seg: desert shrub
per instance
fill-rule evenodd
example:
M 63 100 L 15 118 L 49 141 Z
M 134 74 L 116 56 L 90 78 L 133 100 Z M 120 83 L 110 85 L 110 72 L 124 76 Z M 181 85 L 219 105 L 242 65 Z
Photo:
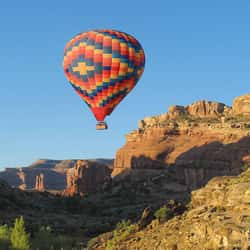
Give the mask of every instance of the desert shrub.
M 15 221 L 14 227 L 11 229 L 11 233 L 10 238 L 13 249 L 18 250 L 30 250 L 30 235 L 27 233 L 26 233 L 24 221 L 23 217 L 21 216 L 20 218 L 16 218 Z
M 242 165 L 241 170 L 244 171 L 248 170 L 250 168 L 250 164 L 249 163 L 245 163 L 247 164 Z
M 75 240 L 72 238 L 65 235 L 53 235 L 53 237 L 51 239 L 51 243 L 50 250 L 73 250 L 78 249 L 75 245 Z
M 9 227 L 5 224 L 5 225 L 0 226 L 0 239 L 7 239 L 7 241 L 10 237 L 10 231 Z
M 249 121 L 249 117 L 246 116 L 242 114 L 237 114 L 239 115 L 230 116 L 232 117 L 227 117 L 226 121 L 233 122 L 247 122 Z
M 10 249 L 10 244 L 11 246 L 10 239 L 10 230 L 8 226 L 7 225 L 4 225 L 0 226 L 0 249 L 4 249 L 5 250 Z
M 116 225 L 116 229 L 117 231 L 121 231 L 125 230 L 131 225 L 131 221 L 129 220 L 123 220 Z
M 51 229 L 48 225 L 47 227 L 43 226 L 42 226 L 37 233 L 36 233 L 32 242 L 32 248 L 38 250 L 50 250 L 51 246 L 52 237 L 51 233 Z
M 155 211 L 154 215 L 156 219 L 158 219 L 160 222 L 164 222 L 171 218 L 173 213 L 172 212 L 167 206 L 162 206 L 162 207 Z
M 32 241 L 32 249 L 37 250 L 68 250 L 77 249 L 75 248 L 74 247 L 74 240 L 66 236 L 56 235 L 53 234 L 50 226 L 42 226 L 39 230 L 35 235 L 33 240 Z
M 132 225 L 130 220 L 123 220 L 117 224 L 116 228 L 113 232 L 113 238 L 107 241 L 106 250 L 112 250 L 116 249 L 116 247 L 119 243 L 119 242 L 123 241 L 128 238 L 128 236 L 132 234 L 132 233 L 136 231 L 136 225 L 133 224 Z
M 64 197 L 62 201 L 63 201 L 63 207 L 66 211 L 70 211 L 72 214 L 72 210 L 75 213 L 79 212 L 81 207 L 80 200 L 81 202 L 81 198 L 80 197 L 76 195 L 77 196 L 68 197 Z

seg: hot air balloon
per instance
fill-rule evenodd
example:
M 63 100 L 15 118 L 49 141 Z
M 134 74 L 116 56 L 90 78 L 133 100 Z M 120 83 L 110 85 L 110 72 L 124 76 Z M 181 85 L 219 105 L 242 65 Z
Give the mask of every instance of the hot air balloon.
M 144 71 L 145 59 L 144 51 L 141 45 L 134 37 L 123 32 L 107 29 L 101 29 L 84 32 L 77 35 L 68 42 L 64 51 L 63 67 L 67 78 L 77 93 L 88 106 L 94 115 L 97 121 L 96 129 L 107 129 L 107 125 L 104 120 L 106 116 L 111 114 L 114 109 L 135 86 Z

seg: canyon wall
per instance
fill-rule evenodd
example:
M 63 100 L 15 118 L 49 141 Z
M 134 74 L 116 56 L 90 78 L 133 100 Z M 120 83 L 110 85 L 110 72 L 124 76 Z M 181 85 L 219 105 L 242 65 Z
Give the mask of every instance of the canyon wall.
M 247 114 L 248 109 L 250 113 L 250 102 L 248 102 L 249 94 L 235 99 L 233 108 L 221 103 L 204 101 L 199 101 L 186 107 L 182 106 L 171 106 L 168 112 L 158 116 L 148 117 L 140 121 L 138 129 L 133 131 L 126 136 L 126 142 L 124 146 L 117 151 L 112 176 L 115 177 L 128 170 L 139 169 L 166 169 L 179 182 L 186 185 L 191 189 L 194 189 L 204 185 L 214 176 L 229 175 L 238 175 L 241 171 L 241 166 L 249 162 L 250 152 L 250 118 Z M 238 102 L 240 98 L 240 103 L 244 103 L 244 113 L 235 112 L 235 110 L 240 110 Z
M 4 171 L 0 172 L 0 178 L 6 181 L 9 185 L 13 187 L 17 187 L 24 190 L 26 189 L 30 190 L 31 189 L 42 190 L 46 189 L 47 190 L 55 190 L 60 191 L 65 189 L 67 185 L 67 171 L 75 166 L 75 165 L 78 160 L 60 160 L 40 159 L 33 163 L 29 166 L 25 167 L 13 168 L 6 168 Z M 103 163 L 111 167 L 113 166 L 113 159 L 93 159 L 92 162 L 98 162 Z

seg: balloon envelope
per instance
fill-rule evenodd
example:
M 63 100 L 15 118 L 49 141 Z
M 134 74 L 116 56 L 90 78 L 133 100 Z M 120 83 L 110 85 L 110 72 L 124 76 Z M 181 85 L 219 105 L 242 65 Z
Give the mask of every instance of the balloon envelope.
M 143 73 L 145 62 L 145 55 L 142 47 L 134 37 L 123 32 L 104 29 L 106 30 L 96 30 L 84 32 L 71 39 L 66 45 L 64 53 L 63 66 L 66 77 L 80 96 L 90 108 L 98 121 L 104 121 L 105 116 L 109 115 L 127 94 L 132 90 Z

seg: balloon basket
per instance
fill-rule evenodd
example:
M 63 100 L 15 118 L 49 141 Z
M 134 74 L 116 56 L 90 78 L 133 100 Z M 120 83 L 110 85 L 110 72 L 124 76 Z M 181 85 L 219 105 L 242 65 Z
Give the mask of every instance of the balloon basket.
M 96 125 L 96 130 L 104 130 L 108 129 L 108 127 L 106 123 L 107 122 L 98 122 Z

